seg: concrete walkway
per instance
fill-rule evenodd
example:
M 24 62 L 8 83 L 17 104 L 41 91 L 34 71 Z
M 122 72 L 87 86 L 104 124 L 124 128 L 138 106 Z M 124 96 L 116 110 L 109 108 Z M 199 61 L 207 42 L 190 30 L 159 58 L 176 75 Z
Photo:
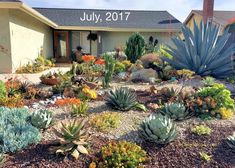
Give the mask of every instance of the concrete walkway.
M 43 72 L 31 74 L 0 74 L 0 80 L 4 81 L 4 82 L 8 80 L 9 78 L 13 78 L 17 77 L 19 79 L 23 81 L 26 81 L 36 84 L 40 83 L 40 76 L 43 74 L 47 74 L 49 72 L 59 72 L 57 71 L 66 72 L 70 70 L 70 68 L 68 67 L 54 67 L 48 70 L 43 71 Z

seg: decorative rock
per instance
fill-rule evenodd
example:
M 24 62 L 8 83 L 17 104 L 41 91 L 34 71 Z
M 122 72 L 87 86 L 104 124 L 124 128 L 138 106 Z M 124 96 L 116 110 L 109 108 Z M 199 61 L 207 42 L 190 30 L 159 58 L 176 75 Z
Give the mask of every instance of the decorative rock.
M 40 100 L 39 103 L 41 105 L 45 105 L 45 101 Z
M 32 108 L 37 109 L 39 106 L 39 104 L 37 103 L 33 103 L 32 106 Z
M 149 82 L 151 83 L 152 81 L 157 79 L 158 77 L 158 76 L 155 70 L 154 70 L 150 68 L 151 69 L 142 69 L 138 71 L 131 73 L 130 78 L 131 81 L 136 81 L 145 82 Z
M 25 109 L 29 109 L 29 107 L 28 106 L 24 106 Z

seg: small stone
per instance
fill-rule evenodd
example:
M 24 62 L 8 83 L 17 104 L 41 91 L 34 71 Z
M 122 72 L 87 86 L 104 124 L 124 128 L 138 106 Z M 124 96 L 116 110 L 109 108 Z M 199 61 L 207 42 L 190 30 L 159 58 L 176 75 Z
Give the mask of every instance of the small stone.
M 24 106 L 25 109 L 29 109 L 29 107 L 28 106 Z
M 41 101 L 43 100 L 39 101 L 40 106 L 41 105 L 45 105 L 45 101 Z
M 32 108 L 36 109 L 37 107 L 38 109 L 39 105 L 38 103 L 34 103 L 33 105 L 32 103 Z
M 62 99 L 62 96 L 57 96 L 57 99 Z

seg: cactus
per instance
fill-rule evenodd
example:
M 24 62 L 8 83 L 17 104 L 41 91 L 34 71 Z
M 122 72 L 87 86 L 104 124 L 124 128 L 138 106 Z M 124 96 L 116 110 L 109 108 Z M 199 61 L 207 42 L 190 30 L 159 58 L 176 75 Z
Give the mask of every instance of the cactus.
M 115 69 L 115 59 L 111 56 L 107 54 L 104 55 L 105 63 L 105 71 L 104 78 L 102 82 L 103 87 L 105 88 L 109 87 L 110 83 L 111 80 Z

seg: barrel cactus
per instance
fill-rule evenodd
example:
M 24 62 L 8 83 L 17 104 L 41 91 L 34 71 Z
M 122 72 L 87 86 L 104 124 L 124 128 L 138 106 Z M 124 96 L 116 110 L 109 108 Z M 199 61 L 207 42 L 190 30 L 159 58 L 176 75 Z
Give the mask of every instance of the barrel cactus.
M 167 103 L 161 111 L 162 114 L 164 114 L 168 115 L 171 119 L 179 121 L 186 119 L 190 116 L 190 112 L 189 111 L 185 106 L 183 103 Z
M 53 116 L 52 117 L 52 112 L 51 112 L 47 110 L 38 110 L 34 111 L 30 117 L 31 124 L 36 127 L 40 129 L 45 129 L 49 127 L 52 122 Z
M 235 152 L 235 133 L 234 131 L 233 135 L 229 136 L 227 139 L 227 143 L 230 148 Z
M 165 116 L 161 114 L 156 114 L 158 115 L 152 115 L 143 121 L 140 126 L 141 130 L 140 131 L 142 137 L 147 141 L 152 142 L 158 144 L 166 144 L 176 139 L 177 135 L 177 132 L 175 124 L 172 121 L 168 116 Z
M 212 76 L 216 78 L 224 78 L 232 75 L 233 71 L 233 64 L 234 60 L 232 57 L 235 51 L 235 44 L 231 44 L 228 48 L 226 45 L 229 39 L 230 35 L 227 28 L 221 36 L 219 36 L 219 26 L 212 24 L 208 23 L 204 25 L 202 22 L 198 26 L 194 20 L 194 29 L 192 32 L 186 25 L 182 27 L 182 32 L 184 37 L 184 41 L 179 35 L 171 39 L 175 45 L 175 47 L 167 46 L 170 48 L 165 50 L 173 56 L 173 60 L 165 57 L 161 58 L 169 63 L 177 69 L 188 69 L 195 72 L 197 74 L 203 76 Z

